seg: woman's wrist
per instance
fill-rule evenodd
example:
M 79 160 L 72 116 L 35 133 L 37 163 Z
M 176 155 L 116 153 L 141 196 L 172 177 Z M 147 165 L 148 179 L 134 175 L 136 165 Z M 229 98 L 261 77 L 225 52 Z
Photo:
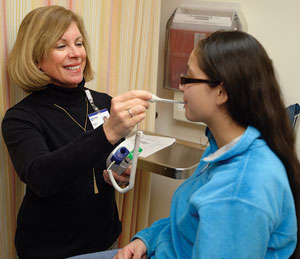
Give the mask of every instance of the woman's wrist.
M 104 122 L 103 126 L 103 130 L 106 137 L 109 142 L 113 145 L 117 143 L 122 137 L 116 134 L 115 133 L 112 129 L 111 130 L 107 123 Z

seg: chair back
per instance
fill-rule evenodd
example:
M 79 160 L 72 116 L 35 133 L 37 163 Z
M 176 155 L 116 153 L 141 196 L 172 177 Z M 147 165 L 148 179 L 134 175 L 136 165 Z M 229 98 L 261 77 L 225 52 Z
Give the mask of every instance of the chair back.
M 298 103 L 295 103 L 295 104 L 288 106 L 287 109 L 288 114 L 294 133 L 298 125 L 298 120 L 299 122 L 298 118 L 300 113 L 300 107 Z

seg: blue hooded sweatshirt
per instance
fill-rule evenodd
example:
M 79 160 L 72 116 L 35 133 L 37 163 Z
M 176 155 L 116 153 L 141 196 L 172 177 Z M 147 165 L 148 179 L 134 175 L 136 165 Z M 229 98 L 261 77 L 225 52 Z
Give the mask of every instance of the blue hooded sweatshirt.
M 207 129 L 207 135 L 210 140 L 210 146 L 206 149 L 200 162 L 193 175 L 184 182 L 177 190 L 172 198 L 170 217 L 153 222 L 152 226 L 137 233 L 133 239 L 138 238 L 145 243 L 147 250 L 147 258 L 178 258 L 182 259 L 189 258 L 197 258 L 212 259 L 216 258 L 229 259 L 242 259 L 246 258 L 253 259 L 265 258 L 280 259 L 289 258 L 296 246 L 297 240 L 297 226 L 296 215 L 293 197 L 289 184 L 284 165 L 261 137 L 260 132 L 250 125 L 242 136 L 218 150 L 216 143 L 211 133 Z

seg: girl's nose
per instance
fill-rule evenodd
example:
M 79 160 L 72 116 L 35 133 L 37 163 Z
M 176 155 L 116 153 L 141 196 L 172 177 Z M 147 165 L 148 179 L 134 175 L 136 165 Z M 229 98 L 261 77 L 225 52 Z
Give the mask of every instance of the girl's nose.
M 182 84 L 179 84 L 179 90 L 182 92 L 184 92 L 185 87 L 184 86 L 186 85 Z
M 185 78 L 185 75 L 184 74 L 180 74 L 179 81 L 179 90 L 183 92 L 184 92 L 185 87 L 184 89 L 184 86 L 186 85 L 182 84 L 182 81 L 183 83 L 182 78 Z

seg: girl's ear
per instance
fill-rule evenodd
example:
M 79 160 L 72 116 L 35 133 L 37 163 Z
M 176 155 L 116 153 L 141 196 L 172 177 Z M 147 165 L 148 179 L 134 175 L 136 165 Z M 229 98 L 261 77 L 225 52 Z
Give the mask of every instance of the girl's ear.
M 226 91 L 223 85 L 223 83 L 220 83 L 217 87 L 217 105 L 222 105 L 226 103 L 228 99 L 228 96 Z

